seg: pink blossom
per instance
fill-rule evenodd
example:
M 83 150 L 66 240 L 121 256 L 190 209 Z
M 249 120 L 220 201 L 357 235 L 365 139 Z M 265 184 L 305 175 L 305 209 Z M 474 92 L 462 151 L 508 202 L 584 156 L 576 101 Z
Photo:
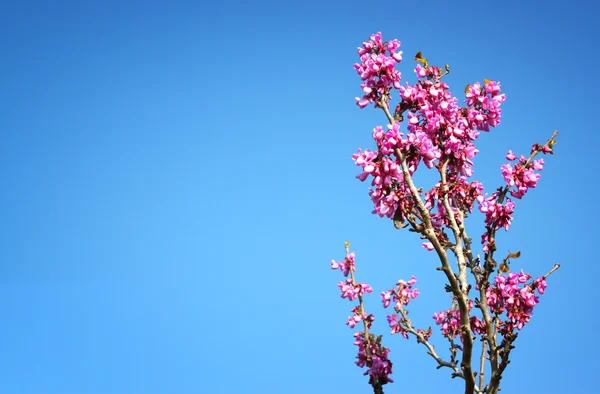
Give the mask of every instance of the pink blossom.
M 370 341 L 369 344 L 370 366 L 364 374 L 370 376 L 369 384 L 374 385 L 376 381 L 379 384 L 385 384 L 393 381 L 390 376 L 392 373 L 392 363 L 388 358 L 390 350 L 381 346 L 381 345 L 374 341 Z M 356 365 L 362 368 L 369 365 L 366 342 L 364 339 L 364 335 L 361 331 L 354 334 L 355 340 L 354 344 L 359 348 L 357 358 Z
M 385 309 L 386 308 L 390 305 L 392 291 L 390 290 L 391 291 L 386 291 L 381 293 L 382 302 Z
M 434 245 L 430 242 L 424 242 L 422 245 L 422 247 L 429 251 L 432 251 L 434 249 Z
M 483 195 L 478 195 L 477 200 L 480 206 L 479 208 L 481 212 L 485 214 L 485 221 L 486 225 L 491 226 L 496 230 L 497 230 L 503 227 L 507 231 L 513 219 L 511 215 L 514 213 L 515 204 L 507 197 L 505 204 L 501 204 L 495 201 L 497 196 L 495 192 L 492 196 L 486 199 Z
M 538 160 L 534 160 L 530 163 L 527 163 L 527 159 L 522 155 L 519 159 L 519 164 L 515 164 L 514 169 L 511 164 L 505 164 L 501 166 L 502 175 L 508 187 L 512 196 L 519 199 L 523 197 L 530 188 L 535 188 L 540 177 L 540 175 L 534 171 L 542 171 L 544 164 L 543 159 Z M 510 158 L 507 154 L 507 159 L 516 158 L 516 156 L 509 151 L 512 155 Z
M 500 332 L 505 334 L 515 329 L 521 330 L 528 321 L 529 323 L 534 307 L 539 303 L 539 298 L 535 293 L 535 289 L 542 295 L 545 289 L 546 284 L 543 278 L 537 278 L 535 282 L 527 283 L 531 278 L 531 276 L 522 272 L 518 273 L 509 272 L 506 276 L 502 275 L 497 276 L 494 281 L 494 285 L 489 287 L 486 291 L 487 304 L 489 305 L 491 312 L 499 316 L 507 316 L 500 323 Z
M 395 305 L 394 308 L 398 313 L 404 306 L 408 305 L 411 299 L 413 300 L 417 298 L 420 293 L 418 289 L 413 289 L 413 287 L 417 281 L 414 275 L 409 281 L 399 280 L 394 288 L 390 290 L 382 292 L 381 295 L 382 301 L 384 308 L 387 308 L 393 301 Z
M 331 263 L 331 268 L 334 270 L 340 269 L 343 273 L 346 278 L 349 275 L 350 271 L 355 271 L 355 254 L 356 253 L 352 252 L 348 254 L 347 254 L 343 262 L 337 262 L 333 259 Z
M 400 88 L 401 73 L 393 67 L 402 61 L 402 51 L 397 51 L 400 45 L 400 41 L 394 40 L 383 43 L 380 32 L 371 36 L 370 40 L 363 43 L 362 48 L 358 48 L 358 52 L 361 62 L 353 65 L 363 82 L 361 86 L 364 94 L 363 99 L 357 98 L 357 105 L 362 108 L 366 107 L 370 103 L 374 103 L 377 108 L 380 97 L 388 97 L 390 90 Z
M 354 328 L 356 324 L 362 321 L 362 316 L 356 314 L 350 317 L 349 318 L 346 324 L 347 325 L 351 328 Z
M 543 277 L 538 277 L 536 280 L 537 289 L 540 294 L 544 294 L 547 284 Z
M 462 338 L 460 330 L 460 320 L 461 318 L 460 311 L 456 305 L 446 311 L 442 311 L 438 313 L 434 313 L 433 318 L 436 324 L 439 325 L 443 336 L 451 340 L 457 337 Z M 476 334 L 482 334 L 486 332 L 485 324 L 476 316 L 470 316 L 470 323 L 472 332 Z M 470 312 L 474 306 L 474 302 L 470 299 L 468 307 Z

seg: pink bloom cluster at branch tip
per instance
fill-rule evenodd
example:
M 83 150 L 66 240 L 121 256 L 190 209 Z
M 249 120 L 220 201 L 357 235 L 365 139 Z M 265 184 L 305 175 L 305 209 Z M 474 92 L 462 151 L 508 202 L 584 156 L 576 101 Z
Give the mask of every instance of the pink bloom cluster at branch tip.
M 364 375 L 369 375 L 370 378 L 369 383 L 374 386 L 386 384 L 394 381 L 389 376 L 392 372 L 392 362 L 387 358 L 390 351 L 381 345 L 381 337 L 376 340 L 372 334 L 368 334 L 369 341 L 365 340 L 365 335 L 371 327 L 375 317 L 371 314 L 366 314 L 362 301 L 362 296 L 367 293 L 372 293 L 373 289 L 367 283 L 356 283 L 353 274 L 355 271 L 355 252 L 347 253 L 343 261 L 339 262 L 331 260 L 331 268 L 334 270 L 340 270 L 346 279 L 338 283 L 341 293 L 341 297 L 352 301 L 360 297 L 360 304 L 355 306 L 351 311 L 353 314 L 348 319 L 346 323 L 352 329 L 362 321 L 365 326 L 365 332 L 358 331 L 354 334 L 355 340 L 354 344 L 358 347 L 358 352 L 356 365 L 362 368 L 366 366 L 368 368 Z
M 401 73 L 395 69 L 395 64 L 401 62 L 402 58 L 402 51 L 397 51 L 401 44 L 398 40 L 383 42 L 381 33 L 376 33 L 371 36 L 369 40 L 363 43 L 363 46 L 358 48 L 358 53 L 360 57 L 361 63 L 353 64 L 363 82 L 361 86 L 364 94 L 362 98 L 356 97 L 357 105 L 362 108 L 366 107 L 370 103 L 374 103 L 377 108 L 380 97 L 388 97 L 392 86 L 396 89 L 400 87 Z
M 333 259 L 331 263 L 331 267 L 334 271 L 338 269 L 342 271 L 343 275 L 347 278 L 350 273 L 350 271 L 355 272 L 355 253 L 351 252 L 346 255 L 344 261 L 340 262 L 337 262 Z
M 540 175 L 534 171 L 542 171 L 544 164 L 544 159 L 534 160 L 527 164 L 527 160 L 524 156 L 520 156 L 519 163 L 514 165 L 514 167 L 509 163 L 505 164 L 501 166 L 502 175 L 508 187 L 516 189 L 510 189 L 510 192 L 513 197 L 520 199 L 525 195 L 530 188 L 535 188 L 540 177 Z M 517 158 L 512 151 L 509 151 L 506 157 L 508 161 L 513 161 Z
M 532 276 L 523 272 L 517 273 L 510 272 L 506 276 L 500 275 L 495 278 L 494 285 L 487 288 L 486 291 L 487 304 L 489 305 L 491 312 L 499 316 L 505 313 L 506 319 L 499 321 L 499 329 L 500 333 L 505 334 L 516 329 L 521 330 L 526 323 L 528 323 L 533 313 L 533 309 L 539 303 L 539 298 L 535 293 L 537 289 L 538 294 L 543 294 L 546 288 L 546 283 L 542 276 L 528 283 Z
M 416 299 L 420 293 L 418 289 L 413 289 L 413 287 L 417 282 L 414 275 L 410 281 L 399 280 L 394 288 L 390 290 L 381 293 L 382 302 L 385 309 L 390 305 L 392 301 L 395 303 L 394 308 L 397 310 L 401 309 L 403 305 L 404 306 L 408 305 L 411 299 Z
M 403 310 L 404 306 L 408 305 L 411 299 L 416 299 L 419 294 L 419 290 L 412 287 L 416 284 L 416 279 L 414 275 L 410 281 L 399 280 L 394 288 L 390 290 L 382 292 L 381 295 L 382 301 L 384 308 L 388 308 L 393 301 L 394 305 L 394 309 L 398 314 Z M 388 325 L 392 328 L 391 334 L 401 333 L 406 338 L 408 338 L 408 334 L 402 324 L 402 320 L 401 315 L 391 314 L 387 316 Z
M 426 202 L 436 229 L 442 230 L 448 223 L 447 212 L 440 200 L 445 194 L 449 197 L 456 219 L 460 220 L 459 210 L 471 212 L 474 202 L 483 192 L 483 186 L 479 183 L 466 180 L 473 175 L 472 160 L 478 152 L 474 144 L 481 131 L 488 131 L 499 124 L 501 116 L 501 106 L 506 96 L 500 93 L 501 87 L 498 82 L 488 80 L 482 85 L 478 82 L 470 85 L 466 91 L 465 107 L 458 106 L 458 98 L 452 96 L 446 83 L 441 82 L 441 71 L 440 67 L 416 65 L 415 72 L 419 79 L 416 84 L 400 84 L 400 73 L 393 68 L 402 59 L 397 50 L 401 43 L 396 40 L 384 42 L 380 33 L 376 33 L 358 50 L 362 62 L 354 66 L 362 79 L 363 99 L 358 99 L 358 105 L 364 107 L 371 103 L 378 107 L 382 98 L 389 101 L 392 91 L 397 90 L 401 100 L 394 112 L 394 121 L 385 128 L 378 126 L 372 131 L 377 150 L 360 150 L 351 157 L 363 171 L 356 177 L 363 182 L 371 178 L 370 196 L 374 206 L 372 213 L 395 220 L 404 221 L 417 210 L 415 200 L 402 172 L 402 160 L 405 160 L 409 174 L 413 174 L 421 163 L 430 169 L 445 173 L 446 184 L 439 183 L 426 193 Z M 401 132 L 400 121 L 407 118 L 406 130 Z M 428 250 L 433 250 L 433 244 L 427 242 L 422 245 Z
M 362 283 L 359 284 L 355 283 L 353 278 L 348 278 L 349 273 L 355 271 L 355 261 L 354 263 L 355 256 L 354 252 L 347 254 L 343 262 L 337 262 L 333 259 L 331 263 L 331 268 L 335 270 L 339 269 L 347 279 L 338 283 L 338 287 L 340 288 L 342 298 L 346 298 L 352 301 L 366 293 L 372 293 L 373 289 L 368 284 Z

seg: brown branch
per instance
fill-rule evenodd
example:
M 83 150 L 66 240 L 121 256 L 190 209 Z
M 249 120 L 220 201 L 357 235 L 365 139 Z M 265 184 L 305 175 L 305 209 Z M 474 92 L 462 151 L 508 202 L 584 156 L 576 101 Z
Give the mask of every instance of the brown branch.
M 485 358 L 486 351 L 486 347 L 487 343 L 484 339 L 484 341 L 482 341 L 482 349 L 480 359 L 479 383 L 479 387 L 483 387 L 485 382 L 484 373 L 486 356 Z
M 560 268 L 560 264 L 556 263 L 550 271 L 543 276 L 544 281 L 549 276 L 558 269 Z
M 460 226 L 462 239 L 465 246 L 465 253 L 470 263 L 471 271 L 479 288 L 480 302 L 475 304 L 481 312 L 484 322 L 487 329 L 482 346 L 484 350 L 487 342 L 490 352 L 490 359 L 491 373 L 494 374 L 498 367 L 496 332 L 487 302 L 487 298 L 486 291 L 489 285 L 488 279 L 488 275 L 483 275 L 477 272 L 476 261 L 472 254 L 471 243 L 471 238 L 469 238 L 464 225 L 464 217 L 462 217 L 463 221 Z M 483 385 L 482 379 L 484 364 L 483 365 L 485 353 L 482 349 L 480 368 L 480 386 Z
M 515 347 L 511 344 L 518 338 L 518 333 L 513 333 L 512 331 L 506 334 L 502 342 L 498 348 L 500 355 L 501 360 L 497 369 L 493 374 L 488 385 L 486 386 L 485 391 L 488 394 L 497 394 L 499 390 L 499 386 L 501 381 L 503 372 L 510 362 L 509 356 L 511 351 Z
M 442 202 L 446 212 L 446 217 L 454 235 L 456 244 L 454 249 L 454 253 L 457 259 L 459 270 L 459 280 L 461 287 L 457 297 L 460 313 L 461 335 L 464 347 L 462 353 L 461 367 L 465 375 L 465 393 L 470 394 L 474 392 L 475 380 L 472 369 L 472 360 L 473 338 L 470 324 L 468 292 L 469 290 L 467 278 L 467 268 L 462 246 L 461 230 L 455 219 L 453 210 L 449 203 L 446 173 L 448 162 L 447 159 L 439 168 L 439 172 L 441 177 L 442 197 Z
M 438 364 L 438 369 L 444 367 L 452 369 L 453 371 L 452 377 L 458 377 L 464 379 L 464 375 L 458 367 L 456 363 L 443 360 L 436 352 L 433 345 L 430 344 L 423 334 L 414 329 L 410 320 L 407 315 L 407 312 L 403 309 L 399 311 L 402 315 L 402 322 L 404 326 L 405 331 L 410 334 L 416 337 L 418 343 L 423 344 L 428 350 L 427 354 L 431 356 Z M 475 390 L 480 393 L 479 387 L 475 386 Z

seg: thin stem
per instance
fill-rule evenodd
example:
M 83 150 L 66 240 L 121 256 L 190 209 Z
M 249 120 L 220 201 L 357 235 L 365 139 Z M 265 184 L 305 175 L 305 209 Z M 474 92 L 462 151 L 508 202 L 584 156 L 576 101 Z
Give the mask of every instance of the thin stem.
M 366 319 L 362 319 L 364 330 L 365 353 L 367 360 L 367 365 L 370 369 L 372 366 L 372 358 L 370 347 L 370 343 L 369 328 Z M 375 381 L 372 386 L 375 394 L 384 394 L 382 386 L 383 386 L 379 381 Z M 359 293 L 358 297 L 359 301 L 361 315 L 366 317 L 366 313 L 362 296 Z M 350 267 L 350 273 L 353 286 L 356 286 L 355 276 L 352 267 Z M 348 241 L 345 244 L 346 255 L 349 255 L 350 246 Z
M 543 276 L 543 278 L 544 280 L 554 272 L 558 269 L 560 268 L 560 264 L 556 263 L 550 271 Z
M 433 345 L 431 345 L 422 333 L 415 330 L 409 318 L 408 319 L 407 313 L 403 308 L 400 312 L 402 315 L 402 321 L 404 325 L 404 328 L 407 333 L 411 334 L 417 338 L 417 342 L 423 344 L 427 349 L 430 356 L 435 359 L 438 364 L 438 369 L 444 367 L 451 368 L 453 371 L 452 377 L 458 377 L 464 379 L 464 375 L 458 367 L 455 362 L 449 362 L 442 359 L 436 352 Z M 475 386 L 475 391 L 480 392 L 479 387 Z
M 479 383 L 479 387 L 483 387 L 485 382 L 484 374 L 485 364 L 485 358 L 487 343 L 486 341 L 482 341 L 482 349 L 480 359 Z

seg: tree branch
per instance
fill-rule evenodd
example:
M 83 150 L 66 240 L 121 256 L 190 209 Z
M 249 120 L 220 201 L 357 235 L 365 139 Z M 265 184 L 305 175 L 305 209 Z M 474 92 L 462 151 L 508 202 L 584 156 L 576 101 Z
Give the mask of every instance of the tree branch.
M 482 341 L 482 349 L 480 359 L 479 383 L 479 386 L 483 388 L 485 381 L 484 375 L 485 363 L 486 357 L 485 359 L 486 350 L 486 346 L 487 342 L 485 341 L 486 340 Z
M 369 326 L 367 321 L 363 318 L 362 320 L 364 328 L 365 354 L 367 358 L 367 365 L 370 369 L 372 366 L 370 343 Z M 384 394 L 383 388 L 383 384 L 377 380 L 375 380 L 372 385 L 375 394 Z M 362 296 L 358 294 L 360 309 L 362 316 L 367 316 Z M 351 277 L 353 287 L 356 286 L 356 282 L 353 269 L 352 268 L 349 270 Z M 346 242 L 345 247 L 346 255 L 350 254 L 350 246 L 348 242 Z
M 433 345 L 431 345 L 422 333 L 414 329 L 410 320 L 407 315 L 407 313 L 403 308 L 400 312 L 402 315 L 402 323 L 404 324 L 404 328 L 406 332 L 411 334 L 416 337 L 418 343 L 423 344 L 428 350 L 427 354 L 431 356 L 438 364 L 438 368 L 447 367 L 453 370 L 452 378 L 457 377 L 464 379 L 464 375 L 458 367 L 455 362 L 449 362 L 442 359 L 436 352 Z M 475 386 L 475 391 L 480 392 L 479 387 Z
M 459 269 L 459 281 L 461 287 L 457 299 L 460 311 L 461 337 L 463 344 L 461 367 L 465 375 L 465 393 L 470 394 L 474 392 L 475 380 L 472 369 L 472 359 L 473 337 L 470 325 L 470 316 L 468 294 L 467 268 L 462 246 L 462 241 L 461 232 L 454 215 L 454 211 L 450 205 L 448 197 L 448 190 L 446 174 L 448 162 L 447 159 L 439 169 L 440 177 L 441 175 L 442 200 L 446 213 L 446 217 L 454 234 L 456 246 L 453 250 L 456 257 Z
M 453 293 L 458 299 L 461 312 L 461 328 L 464 347 L 467 351 L 463 351 L 463 358 L 461 364 L 462 371 L 465 376 L 465 394 L 472 394 L 475 386 L 475 380 L 472 372 L 471 359 L 473 340 L 469 322 L 468 299 L 468 288 L 466 282 L 466 266 L 463 273 L 458 275 L 464 282 L 464 294 L 461 290 L 461 285 L 455 276 L 450 264 L 447 254 L 441 243 L 436 236 L 433 227 L 429 211 L 425 206 L 418 193 L 407 166 L 405 157 L 397 146 L 394 151 L 401 164 L 404 179 L 411 193 L 422 219 L 424 227 L 422 232 L 433 245 L 439 257 L 442 264 L 442 270 L 448 279 Z M 386 98 L 383 96 L 378 104 L 382 108 L 391 124 L 397 123 L 390 113 Z M 459 235 L 455 232 L 456 239 L 459 240 Z M 450 215 L 453 210 L 448 210 Z M 460 261 L 459 259 L 459 273 L 460 271 Z M 462 255 L 462 246 L 460 255 Z

